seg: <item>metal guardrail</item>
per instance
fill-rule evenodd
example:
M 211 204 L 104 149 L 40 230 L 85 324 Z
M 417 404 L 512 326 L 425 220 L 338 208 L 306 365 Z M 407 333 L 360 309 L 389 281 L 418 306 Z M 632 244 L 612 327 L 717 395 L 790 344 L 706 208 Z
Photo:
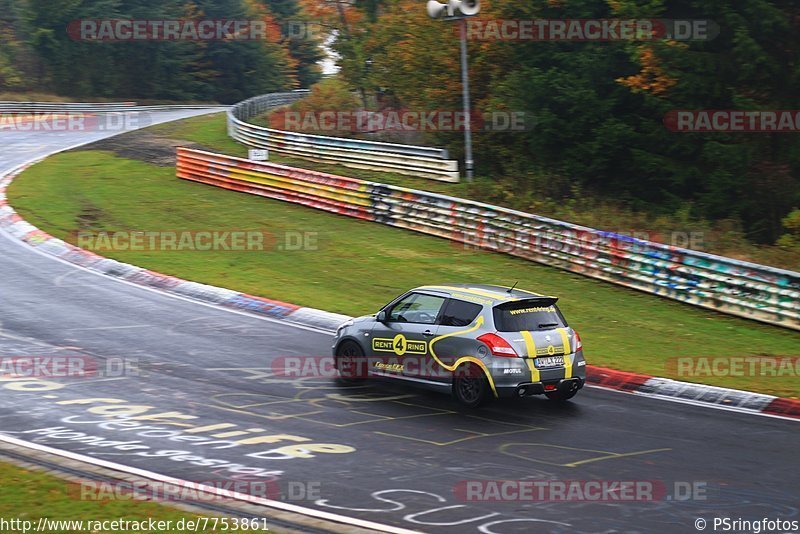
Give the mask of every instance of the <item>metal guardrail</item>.
M 135 102 L 74 103 L 70 102 L 30 102 L 0 101 L 0 113 L 104 113 L 138 111 L 164 111 L 180 109 L 203 109 L 214 108 L 227 109 L 228 106 L 193 104 L 161 105 L 139 105 Z
M 268 128 L 252 124 L 246 121 L 272 108 L 292 103 L 308 95 L 307 89 L 292 92 L 266 94 L 243 101 L 231 107 L 228 112 L 228 134 L 236 140 L 250 146 L 272 150 L 287 155 L 319 162 L 340 164 L 349 167 L 419 176 L 450 182 L 459 182 L 458 162 L 450 159 L 446 149 L 304 134 Z
M 178 148 L 177 176 L 184 179 L 289 202 L 411 230 L 460 242 L 466 247 L 498 251 L 649 293 L 724 313 L 800 330 L 800 273 L 642 240 L 474 201 L 399 187 L 185 148 Z

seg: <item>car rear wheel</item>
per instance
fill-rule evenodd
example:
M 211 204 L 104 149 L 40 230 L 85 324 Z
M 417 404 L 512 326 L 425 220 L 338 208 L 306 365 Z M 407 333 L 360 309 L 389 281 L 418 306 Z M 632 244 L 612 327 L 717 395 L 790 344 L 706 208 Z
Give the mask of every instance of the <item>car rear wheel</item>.
M 476 408 L 484 404 L 490 400 L 490 387 L 488 381 L 483 373 L 477 366 L 471 365 L 466 365 L 458 368 L 453 379 L 453 384 L 452 389 L 454 397 L 458 403 L 467 408 Z
M 364 352 L 358 344 L 352 341 L 346 341 L 341 344 L 337 350 L 335 363 L 340 382 L 345 385 L 354 384 L 361 382 L 365 376 L 366 370 L 362 368 L 365 364 Z

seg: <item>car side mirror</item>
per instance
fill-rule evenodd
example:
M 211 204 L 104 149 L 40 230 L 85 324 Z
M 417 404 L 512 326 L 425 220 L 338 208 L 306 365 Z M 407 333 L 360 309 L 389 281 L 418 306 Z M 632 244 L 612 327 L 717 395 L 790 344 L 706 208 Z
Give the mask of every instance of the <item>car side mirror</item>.
M 376 321 L 381 323 L 385 323 L 387 318 L 387 315 L 385 310 L 381 310 L 376 316 Z

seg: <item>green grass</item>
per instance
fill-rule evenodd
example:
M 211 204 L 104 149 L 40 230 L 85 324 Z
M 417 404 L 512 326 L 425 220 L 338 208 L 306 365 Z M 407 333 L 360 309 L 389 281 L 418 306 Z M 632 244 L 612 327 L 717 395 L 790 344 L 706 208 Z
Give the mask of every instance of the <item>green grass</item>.
M 441 239 L 293 205 L 177 179 L 172 169 L 124 159 L 106 152 L 80 151 L 60 154 L 30 168 L 12 184 L 9 193 L 11 203 L 25 219 L 55 236 L 68 239 L 74 230 L 232 230 L 264 230 L 278 236 L 288 231 L 317 232 L 319 249 L 290 252 L 276 249 L 260 252 L 116 252 L 103 255 L 179 277 L 285 301 L 353 315 L 372 312 L 399 293 L 413 286 L 450 282 L 519 283 L 520 287 L 560 296 L 562 309 L 570 322 L 582 334 L 587 357 L 592 364 L 662 376 L 675 376 L 667 361 L 678 356 L 800 355 L 800 333 L 723 315 L 585 278 L 508 256 L 481 251 L 471 251 Z M 800 378 L 718 377 L 699 380 L 716 385 L 796 397 L 800 391 Z M 192 128 L 191 140 L 203 143 L 214 137 L 201 128 Z
M 40 517 L 48 518 L 55 521 L 67 521 L 72 520 L 97 521 L 112 520 L 145 521 L 149 518 L 159 521 L 171 521 L 175 524 L 182 519 L 197 519 L 197 515 L 151 502 L 128 500 L 80 500 L 80 487 L 66 480 L 44 473 L 26 470 L 10 464 L 0 462 L 0 480 L 4 481 L 0 487 L 0 518 L 7 520 L 16 519 L 33 521 L 34 529 Z M 79 531 L 74 530 L 47 530 L 48 533 L 56 534 Z M 106 530 L 103 532 L 133 532 L 126 530 Z M 211 528 L 197 532 L 214 532 Z M 174 528 L 165 532 L 181 532 Z M 4 532 L 23 531 L 17 529 Z

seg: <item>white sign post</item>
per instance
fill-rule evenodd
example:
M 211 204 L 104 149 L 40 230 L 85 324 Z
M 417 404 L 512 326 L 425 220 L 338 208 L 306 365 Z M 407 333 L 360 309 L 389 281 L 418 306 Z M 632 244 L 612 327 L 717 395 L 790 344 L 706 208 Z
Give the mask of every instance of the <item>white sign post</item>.
M 267 149 L 248 149 L 248 159 L 255 161 L 268 161 L 269 153 Z

